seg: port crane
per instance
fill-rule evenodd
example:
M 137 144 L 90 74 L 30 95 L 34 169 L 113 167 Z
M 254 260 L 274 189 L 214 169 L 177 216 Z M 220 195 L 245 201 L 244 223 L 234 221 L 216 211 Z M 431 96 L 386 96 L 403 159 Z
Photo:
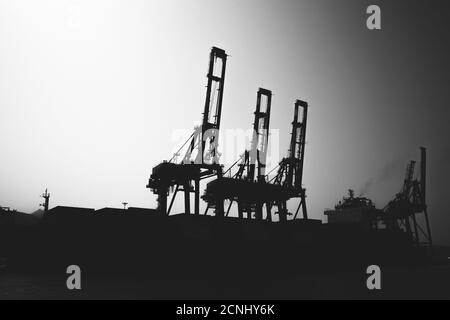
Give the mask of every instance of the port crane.
M 306 205 L 306 192 L 302 185 L 304 156 L 305 152 L 308 103 L 298 99 L 295 104 L 289 152 L 288 156 L 279 163 L 276 176 L 269 180 L 265 172 L 265 165 L 253 160 L 248 150 L 244 155 L 240 163 L 238 172 L 232 177 L 221 177 L 208 183 L 203 199 L 208 203 L 207 209 L 215 208 L 216 215 L 222 216 L 224 214 L 223 205 L 224 200 L 231 201 L 225 215 L 228 215 L 232 204 L 236 202 L 238 206 L 238 218 L 244 218 L 244 211 L 251 220 L 253 212 L 255 220 L 273 221 L 272 214 L 272 207 L 278 207 L 279 222 L 285 222 L 289 213 L 287 207 L 287 201 L 294 198 L 300 199 L 294 218 L 295 220 L 301 207 L 304 220 L 308 220 Z M 255 130 L 252 142 L 252 149 L 261 142 L 261 148 L 255 150 L 267 150 L 268 144 L 268 135 L 269 123 L 270 113 L 262 114 L 262 118 L 258 117 L 260 111 L 258 102 L 255 114 L 255 124 L 264 118 L 266 125 L 263 129 L 266 133 L 265 139 L 254 139 L 259 136 L 259 131 Z M 257 176 L 255 180 L 255 167 L 258 167 Z M 262 211 L 265 205 L 266 211 L 265 218 Z M 253 154 L 259 155 L 254 149 Z M 260 154 L 265 160 L 265 154 Z M 302 113 L 300 118 L 300 110 Z M 261 88 L 258 97 L 261 93 Z
M 256 108 L 250 149 L 245 151 L 241 158 L 224 173 L 223 168 L 219 161 L 218 141 L 221 117 L 227 55 L 224 50 L 213 47 L 210 54 L 206 95 L 202 124 L 196 128 L 189 138 L 169 161 L 164 161 L 153 168 L 147 187 L 157 195 L 158 212 L 164 215 L 170 215 L 176 197 L 179 192 L 184 193 L 184 213 L 191 214 L 191 193 L 194 193 L 194 214 L 198 215 L 200 206 L 200 180 L 214 178 L 207 185 L 202 198 L 207 204 L 205 215 L 213 208 L 216 217 L 228 216 L 234 203 L 237 203 L 238 218 L 272 221 L 272 207 L 278 207 L 279 222 L 288 221 L 287 201 L 294 198 L 301 199 L 293 219 L 295 219 L 301 207 L 304 220 L 308 220 L 305 197 L 305 190 L 302 185 L 308 103 L 299 99 L 295 103 L 289 155 L 278 164 L 276 176 L 270 180 L 266 168 L 272 98 L 272 91 L 260 87 L 257 93 Z M 237 174 L 232 175 L 230 170 L 237 165 Z M 181 163 L 176 160 L 185 150 Z M 168 195 L 173 192 L 169 205 Z M 229 205 L 225 211 L 225 201 Z M 303 113 L 300 118 L 300 108 Z M 267 210 L 264 216 L 264 206 Z M 230 177 L 225 175 L 230 172 Z
M 169 215 L 176 197 L 179 192 L 184 192 L 184 199 L 185 213 L 190 215 L 191 209 L 191 202 L 190 204 L 191 193 L 194 193 L 194 213 L 199 215 L 200 197 L 200 180 L 215 176 L 218 177 L 222 175 L 222 167 L 219 162 L 218 144 L 225 79 L 227 56 L 225 51 L 216 47 L 211 48 L 207 78 L 206 95 L 202 122 L 201 125 L 195 128 L 193 133 L 173 157 L 168 161 L 164 161 L 153 168 L 147 187 L 151 189 L 157 196 L 158 208 L 158 212 L 164 215 Z M 176 161 L 177 157 L 187 145 L 182 161 L 178 163 Z M 166 205 L 169 194 L 172 189 L 174 190 L 170 204 Z
M 306 204 L 306 192 L 302 185 L 306 138 L 306 132 L 308 108 L 308 103 L 299 99 L 295 103 L 290 145 L 288 156 L 281 161 L 276 175 L 270 182 L 283 188 L 284 192 L 280 193 L 281 197 L 273 202 L 278 208 L 278 213 L 280 221 L 286 221 L 289 214 L 287 207 L 287 200 L 294 198 L 300 199 L 294 218 L 295 220 L 301 207 L 302 209 L 303 219 L 308 220 Z M 298 117 L 301 110 L 301 118 Z
M 237 171 L 232 177 L 221 177 L 207 184 L 205 194 L 201 197 L 207 202 L 206 215 L 209 209 L 214 208 L 216 216 L 228 216 L 233 203 L 237 203 L 239 218 L 244 218 L 244 212 L 249 220 L 255 213 L 254 218 L 259 220 L 263 219 L 263 207 L 266 202 L 259 192 L 260 187 L 266 183 L 266 177 L 265 173 L 269 134 L 269 130 L 272 98 L 272 91 L 260 87 L 257 93 L 256 109 L 254 115 L 253 131 L 250 149 L 245 151 L 241 158 L 224 173 L 227 174 L 235 165 L 239 166 Z M 224 201 L 229 200 L 228 209 L 224 212 Z
M 426 148 L 421 147 L 421 157 L 419 178 L 414 179 L 414 174 L 416 162 L 411 160 L 407 166 L 405 177 L 401 191 L 395 197 L 384 209 L 387 227 L 404 230 L 410 238 L 417 246 L 424 245 L 432 247 L 432 236 L 427 209 L 426 194 Z M 418 222 L 421 215 L 424 223 Z

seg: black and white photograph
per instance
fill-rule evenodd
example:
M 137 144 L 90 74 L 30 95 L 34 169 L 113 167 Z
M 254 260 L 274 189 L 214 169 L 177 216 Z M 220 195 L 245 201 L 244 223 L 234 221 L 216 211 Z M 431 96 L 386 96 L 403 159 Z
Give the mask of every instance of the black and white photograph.
M 0 300 L 133 300 L 170 301 L 157 305 L 163 316 L 210 318 L 231 316 L 287 318 L 287 310 L 299 300 L 450 300 L 450 125 L 450 2 L 443 0 L 103 0 L 0 0 Z

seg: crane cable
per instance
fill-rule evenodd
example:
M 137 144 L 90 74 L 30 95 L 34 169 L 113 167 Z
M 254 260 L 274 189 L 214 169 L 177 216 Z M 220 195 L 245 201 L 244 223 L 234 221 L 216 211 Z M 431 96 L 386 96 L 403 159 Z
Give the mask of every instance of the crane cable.
M 195 134 L 195 130 L 189 137 L 177 151 L 169 161 L 170 164 L 174 159 L 175 157 L 179 155 L 180 152 L 184 147 L 191 139 Z

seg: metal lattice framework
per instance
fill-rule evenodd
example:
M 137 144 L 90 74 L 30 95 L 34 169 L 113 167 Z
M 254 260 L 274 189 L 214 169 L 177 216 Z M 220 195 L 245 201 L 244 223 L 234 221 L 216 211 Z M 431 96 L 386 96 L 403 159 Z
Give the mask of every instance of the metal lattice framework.
M 384 210 L 386 218 L 386 225 L 390 228 L 401 229 L 405 231 L 416 245 L 426 245 L 432 248 L 432 238 L 431 231 L 427 209 L 426 196 L 426 149 L 421 146 L 421 154 L 420 173 L 418 179 L 414 179 L 415 161 L 410 161 L 407 167 L 406 173 L 403 185 L 400 193 L 398 193 L 394 199 L 388 203 Z M 424 223 L 419 223 L 419 215 L 423 216 Z
M 202 122 L 201 126 L 196 127 L 193 133 L 173 157 L 169 161 L 161 163 L 153 168 L 147 187 L 151 189 L 154 193 L 158 195 L 158 211 L 164 214 L 170 214 L 173 204 L 178 192 L 184 192 L 185 213 L 191 213 L 190 194 L 194 192 L 195 200 L 194 214 L 199 214 L 200 198 L 200 180 L 210 177 L 222 175 L 222 167 L 219 163 L 218 143 L 225 79 L 227 56 L 224 50 L 214 47 L 211 49 L 207 78 L 207 89 Z M 175 163 L 178 156 L 187 145 L 183 160 L 179 163 Z M 171 189 L 175 189 L 169 206 L 167 206 L 167 199 Z
M 254 214 L 254 219 L 272 221 L 272 208 L 277 206 L 280 222 L 287 221 L 288 212 L 287 203 L 290 199 L 299 198 L 300 200 L 294 219 L 297 217 L 298 212 L 302 207 L 303 219 L 308 221 L 305 190 L 302 186 L 303 167 L 306 139 L 306 129 L 308 104 L 298 99 L 295 104 L 289 155 L 280 162 L 276 176 L 268 181 L 264 165 L 259 166 L 258 161 L 253 161 L 248 150 L 239 162 L 239 171 L 231 178 L 221 177 L 209 183 L 203 198 L 208 204 L 208 208 L 215 208 L 216 215 L 220 216 L 224 215 L 223 204 L 225 200 L 231 201 L 225 214 L 229 214 L 232 204 L 237 202 L 238 210 L 238 218 L 244 218 L 244 212 L 247 218 L 252 219 Z M 255 114 L 255 124 L 265 121 L 264 131 L 269 129 L 269 114 L 260 113 L 257 102 L 257 110 Z M 254 137 L 259 135 L 259 126 L 255 125 Z M 252 142 L 266 141 L 268 134 L 263 140 L 253 139 Z M 259 150 L 266 150 L 267 146 L 265 142 Z M 264 205 L 267 211 L 265 217 L 263 211 Z M 258 151 L 253 154 L 258 158 Z M 254 178 L 257 171 L 257 179 Z M 253 149 L 255 144 L 251 143 Z
M 287 191 L 289 198 L 299 198 L 300 201 L 295 214 L 294 219 L 297 217 L 300 208 L 302 208 L 303 218 L 308 220 L 306 205 L 306 194 L 302 184 L 303 176 L 303 169 L 306 140 L 306 133 L 308 106 L 307 102 L 298 99 L 295 104 L 294 115 L 294 119 L 292 123 L 292 128 L 290 146 L 288 157 L 285 158 L 280 162 L 278 171 L 275 177 L 270 181 L 282 187 Z M 282 199 L 274 202 L 274 204 L 278 206 L 278 212 L 280 221 L 286 220 L 289 214 L 287 208 L 287 199 Z M 301 120 L 299 116 L 300 108 L 302 112 Z
M 253 131 L 250 150 L 246 150 L 241 158 L 232 166 L 237 165 L 239 170 L 230 178 L 221 178 L 207 185 L 207 189 L 203 198 L 208 204 L 205 215 L 210 208 L 215 208 L 215 212 L 217 216 L 221 216 L 228 215 L 232 207 L 233 203 L 237 203 L 239 217 L 243 218 L 245 212 L 248 218 L 252 218 L 253 212 L 256 219 L 262 219 L 262 209 L 264 202 L 258 195 L 256 188 L 256 183 L 261 184 L 266 182 L 265 170 L 269 135 L 272 94 L 270 90 L 259 88 L 257 95 L 256 109 L 254 115 Z M 224 209 L 224 203 L 225 199 L 229 201 L 228 207 L 225 214 Z

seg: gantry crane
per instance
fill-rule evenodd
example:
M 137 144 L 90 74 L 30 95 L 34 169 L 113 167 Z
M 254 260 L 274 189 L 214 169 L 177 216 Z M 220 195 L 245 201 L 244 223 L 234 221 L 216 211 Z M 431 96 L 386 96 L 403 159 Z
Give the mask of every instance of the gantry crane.
M 432 238 L 431 231 L 427 209 L 426 196 L 426 149 L 421 146 L 421 153 L 420 174 L 418 179 L 414 179 L 415 161 L 412 161 L 408 164 L 404 181 L 401 191 L 384 209 L 386 220 L 386 225 L 390 228 L 401 229 L 405 231 L 416 245 L 426 245 L 432 248 Z M 418 215 L 423 215 L 424 225 L 419 222 Z
M 218 144 L 227 56 L 224 50 L 213 47 L 210 56 L 206 97 L 202 125 L 197 128 L 170 161 L 165 161 L 154 167 L 147 186 L 158 196 L 158 211 L 166 216 L 170 213 L 178 192 L 184 192 L 185 213 L 190 215 L 191 209 L 190 199 L 193 192 L 195 196 L 194 214 L 199 214 L 200 188 L 200 181 L 207 178 L 216 178 L 209 182 L 202 198 L 207 202 L 206 215 L 210 208 L 214 209 L 216 217 L 228 216 L 233 203 L 237 203 L 239 217 L 251 219 L 272 221 L 272 206 L 278 206 L 279 221 L 287 221 L 287 201 L 293 198 L 301 198 L 294 219 L 302 206 L 304 219 L 308 220 L 306 208 L 305 190 L 302 186 L 304 152 L 305 146 L 306 124 L 308 104 L 300 100 L 296 101 L 289 156 L 280 162 L 277 174 L 270 182 L 265 172 L 268 144 L 272 94 L 270 90 L 260 88 L 257 93 L 257 99 L 251 146 L 235 164 L 239 164 L 236 175 L 228 177 L 224 173 L 219 161 Z M 181 162 L 176 162 L 177 157 L 187 145 L 186 151 Z M 174 189 L 169 207 L 167 201 L 169 192 Z M 303 110 L 302 120 L 299 121 L 299 108 Z M 224 201 L 229 201 L 228 209 L 224 210 Z M 266 207 L 265 218 L 262 210 Z
M 307 102 L 300 100 L 295 101 L 294 114 L 294 119 L 292 123 L 292 128 L 290 145 L 288 157 L 282 159 L 282 160 L 279 164 L 279 168 L 275 177 L 270 180 L 273 184 L 283 187 L 286 195 L 287 192 L 287 197 L 276 200 L 274 204 L 278 207 L 278 212 L 280 221 L 286 221 L 289 214 L 287 208 L 287 200 L 294 198 L 299 198 L 300 201 L 295 214 L 294 219 L 296 218 L 301 206 L 304 219 L 308 219 L 306 205 L 306 199 L 305 190 L 302 185 L 304 157 L 305 153 L 307 116 L 308 108 Z M 300 107 L 302 110 L 302 118 L 299 120 Z
M 260 186 L 266 182 L 266 177 L 265 172 L 269 134 L 272 94 L 270 90 L 259 88 L 257 95 L 256 109 L 254 115 L 253 131 L 250 150 L 246 150 L 239 161 L 234 164 L 238 166 L 238 171 L 231 177 L 221 177 L 207 184 L 206 191 L 202 198 L 207 202 L 206 215 L 210 208 L 215 208 L 216 216 L 221 216 L 228 215 L 234 202 L 236 202 L 238 207 L 238 217 L 243 218 L 245 213 L 250 220 L 255 213 L 255 219 L 259 220 L 263 219 L 263 206 L 265 202 L 259 191 Z M 228 209 L 224 213 L 224 203 L 225 199 L 229 201 Z M 234 165 L 227 170 L 229 173 Z
M 227 57 L 225 51 L 214 46 L 211 50 L 207 78 L 207 86 L 205 103 L 202 124 L 194 129 L 193 133 L 177 153 L 169 161 L 165 161 L 153 168 L 147 187 L 151 189 L 158 197 L 158 211 L 165 215 L 169 215 L 178 192 L 184 192 L 185 213 L 189 214 L 191 211 L 190 196 L 193 192 L 195 196 L 194 213 L 199 215 L 200 187 L 200 180 L 210 177 L 222 175 L 222 167 L 219 163 L 218 142 L 221 117 L 224 88 Z M 187 144 L 187 149 L 181 162 L 176 164 L 177 157 Z M 167 200 L 170 190 L 174 188 L 174 192 L 169 207 L 167 207 Z
M 305 101 L 297 100 L 295 104 L 289 155 L 280 162 L 276 176 L 268 181 L 265 172 L 265 165 L 260 166 L 257 161 L 252 162 L 248 151 L 244 154 L 237 173 L 232 177 L 221 177 L 208 183 L 206 191 L 202 198 L 208 203 L 208 208 L 215 208 L 216 215 L 220 216 L 224 215 L 223 200 L 229 200 L 230 204 L 226 212 L 227 216 L 234 201 L 238 206 L 238 218 L 244 218 L 244 212 L 248 213 L 246 218 L 252 218 L 253 211 L 255 219 L 260 220 L 272 221 L 272 207 L 277 206 L 280 222 L 286 222 L 288 214 L 287 201 L 294 198 L 301 199 L 294 217 L 295 220 L 301 207 L 304 220 L 308 220 L 306 205 L 306 199 L 305 190 L 302 185 L 303 172 L 306 138 L 306 129 L 308 105 Z M 266 114 L 267 118 L 258 118 L 258 103 L 255 119 L 256 124 L 263 119 L 268 124 L 263 128 L 268 130 L 270 113 Z M 260 150 L 266 150 L 268 140 L 254 138 L 251 142 L 262 143 Z M 254 176 L 256 164 L 258 167 L 258 175 L 256 181 Z M 263 212 L 264 204 L 266 208 L 266 214 L 264 218 Z M 299 121 L 300 108 L 303 112 Z M 255 130 L 254 137 L 258 135 L 259 131 Z M 265 162 L 265 154 L 261 153 L 262 158 Z M 252 143 L 252 150 L 256 145 Z M 266 132 L 265 139 L 269 136 Z

